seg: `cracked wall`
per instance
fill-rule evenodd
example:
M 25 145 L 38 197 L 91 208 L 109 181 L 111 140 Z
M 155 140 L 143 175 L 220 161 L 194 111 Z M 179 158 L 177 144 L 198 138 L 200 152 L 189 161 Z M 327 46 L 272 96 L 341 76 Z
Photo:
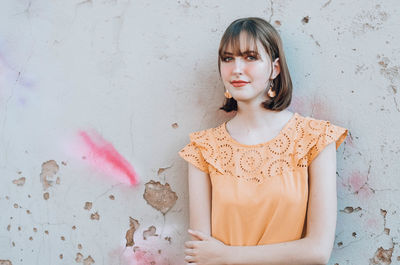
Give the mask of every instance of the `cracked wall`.
M 328 120 L 349 129 L 349 136 L 339 150 L 337 168 L 338 214 L 335 242 L 329 265 L 364 264 L 400 264 L 399 186 L 400 118 L 400 36 L 398 32 L 400 7 L 397 1 L 360 1 L 328 0 L 320 2 L 286 0 L 278 1 L 222 1 L 198 0 L 194 1 L 82 0 L 58 2 L 24 0 L 20 1 L 5 0 L 0 5 L 0 265 L 35 264 L 101 264 L 112 265 L 183 264 L 183 244 L 187 239 L 188 217 L 187 164 L 177 156 L 177 151 L 187 143 L 189 132 L 216 126 L 231 117 L 217 110 L 222 105 L 224 89 L 218 75 L 217 50 L 223 31 L 236 17 L 259 16 L 268 20 L 281 34 L 294 86 L 293 98 L 290 109 L 305 115 Z

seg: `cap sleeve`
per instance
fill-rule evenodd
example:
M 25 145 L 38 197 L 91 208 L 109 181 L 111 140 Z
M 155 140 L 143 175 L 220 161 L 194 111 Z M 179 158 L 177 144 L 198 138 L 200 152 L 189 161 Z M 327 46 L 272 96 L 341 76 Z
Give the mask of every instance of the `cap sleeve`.
M 191 133 L 190 135 L 191 140 L 190 143 L 183 147 L 178 153 L 183 159 L 192 164 L 198 168 L 202 171 L 208 173 L 208 164 L 204 158 L 202 152 L 193 139 L 193 137 Z
M 317 136 L 313 144 L 306 155 L 307 159 L 307 165 L 309 166 L 311 163 L 326 146 L 335 141 L 336 143 L 336 151 L 344 141 L 349 131 L 345 128 L 332 124 L 328 121 L 321 121 L 321 126 Z

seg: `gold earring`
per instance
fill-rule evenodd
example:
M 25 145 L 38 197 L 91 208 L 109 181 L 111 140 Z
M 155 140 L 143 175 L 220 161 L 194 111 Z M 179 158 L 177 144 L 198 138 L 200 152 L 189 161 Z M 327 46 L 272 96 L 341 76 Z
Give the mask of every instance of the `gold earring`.
M 232 98 L 232 96 L 226 88 L 226 90 L 224 94 L 225 97 L 228 98 Z
M 276 92 L 272 90 L 273 85 L 274 85 L 272 80 L 268 91 L 268 93 L 267 91 L 268 96 L 272 98 L 276 96 Z

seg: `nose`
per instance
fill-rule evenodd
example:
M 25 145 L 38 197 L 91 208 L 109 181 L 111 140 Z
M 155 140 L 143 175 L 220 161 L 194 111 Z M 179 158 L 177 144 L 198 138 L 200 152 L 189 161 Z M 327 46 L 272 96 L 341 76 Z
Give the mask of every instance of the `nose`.
M 235 59 L 234 64 L 233 73 L 236 74 L 241 74 L 243 73 L 243 69 L 244 63 L 240 57 L 239 57 Z

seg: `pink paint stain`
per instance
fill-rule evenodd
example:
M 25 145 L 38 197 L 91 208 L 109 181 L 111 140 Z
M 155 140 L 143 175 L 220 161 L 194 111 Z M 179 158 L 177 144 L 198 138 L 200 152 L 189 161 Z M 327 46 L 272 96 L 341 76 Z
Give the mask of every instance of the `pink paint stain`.
M 125 265 L 170 265 L 167 259 L 160 254 L 156 252 L 139 248 L 134 251 L 132 247 L 123 247 L 121 246 L 115 249 L 108 253 L 109 257 L 114 261 L 117 260 L 121 263 L 118 264 Z
M 135 265 L 137 264 L 135 260 L 134 253 L 132 249 L 133 248 L 128 248 L 120 246 L 120 247 L 117 248 L 109 252 L 108 255 L 110 259 L 111 263 L 112 262 L 118 261 L 118 264 L 123 265 Z
M 359 191 L 363 185 L 367 182 L 367 175 L 362 175 L 360 172 L 356 171 L 358 172 L 353 172 L 350 177 L 348 181 L 350 186 L 351 186 L 352 191 L 355 192 Z
M 366 222 L 366 227 L 369 228 L 378 228 L 379 225 L 377 219 L 375 219 L 369 218 Z
M 367 201 L 373 194 L 373 192 L 369 187 L 365 186 L 361 188 L 358 192 L 358 196 L 365 201 Z
M 151 264 L 158 265 L 169 265 L 169 262 L 164 259 L 161 255 L 157 253 L 153 253 L 152 251 L 146 251 L 139 249 L 137 249 L 134 253 L 134 257 L 137 263 L 135 264 L 140 265 L 153 265 Z
M 95 131 L 91 132 L 91 137 L 87 132 L 83 131 L 79 131 L 78 134 L 83 142 L 83 147 L 86 151 L 90 153 L 89 157 L 86 159 L 90 162 L 98 169 L 104 172 L 110 171 L 111 175 L 117 176 L 122 174 L 130 185 L 134 185 L 138 184 L 138 176 L 134 169 L 130 164 L 113 146 L 113 145 L 105 140 L 97 133 Z
M 347 181 L 348 181 L 347 186 L 350 186 L 351 191 L 357 194 L 358 197 L 363 201 L 368 201 L 373 194 L 373 190 L 369 187 L 367 182 L 368 180 L 368 174 L 361 174 L 360 172 L 356 171 L 351 174 Z

